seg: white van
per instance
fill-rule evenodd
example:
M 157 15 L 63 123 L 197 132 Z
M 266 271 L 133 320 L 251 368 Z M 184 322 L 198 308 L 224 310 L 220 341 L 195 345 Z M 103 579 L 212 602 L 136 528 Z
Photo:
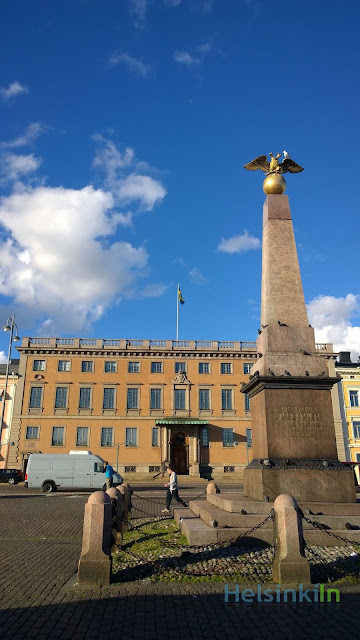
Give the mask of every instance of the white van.
M 25 479 L 25 486 L 30 488 L 42 488 L 44 492 L 49 493 L 55 491 L 59 488 L 64 489 L 104 489 L 106 486 L 106 480 L 104 470 L 104 460 L 98 456 L 93 454 L 89 451 L 70 451 L 70 454 L 31 454 L 27 465 Z M 121 484 L 123 480 L 120 474 L 114 472 L 113 481 L 114 486 Z

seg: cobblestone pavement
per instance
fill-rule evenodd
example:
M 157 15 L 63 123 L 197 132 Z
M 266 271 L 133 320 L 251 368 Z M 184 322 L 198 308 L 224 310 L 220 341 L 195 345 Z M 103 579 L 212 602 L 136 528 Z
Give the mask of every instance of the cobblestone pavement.
M 152 583 L 148 581 L 117 584 L 107 588 L 91 590 L 73 589 L 70 578 L 75 574 L 80 552 L 84 505 L 89 494 L 60 493 L 47 496 L 38 492 L 30 493 L 19 487 L 0 488 L 0 539 L 1 567 L 0 636 L 6 640 L 12 638 L 27 638 L 71 640 L 91 639 L 104 640 L 108 638 L 152 640 L 187 638 L 209 639 L 240 638 L 244 640 L 254 640 L 262 638 L 293 638 L 297 639 L 338 638 L 340 634 L 348 639 L 359 638 L 360 614 L 360 585 L 340 587 L 340 603 L 295 603 L 235 602 L 235 596 L 229 596 L 229 603 L 224 603 L 224 584 L 220 583 Z M 161 508 L 164 498 L 150 497 Z

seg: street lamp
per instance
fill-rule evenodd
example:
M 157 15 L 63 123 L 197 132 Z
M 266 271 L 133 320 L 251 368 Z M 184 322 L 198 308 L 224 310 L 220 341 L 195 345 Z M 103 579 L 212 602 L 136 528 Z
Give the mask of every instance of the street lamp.
M 15 313 L 12 317 L 7 319 L 6 325 L 4 325 L 3 330 L 7 332 L 10 331 L 9 347 L 8 352 L 8 356 L 6 366 L 6 372 L 3 399 L 2 409 L 0 423 L 0 451 L 1 449 L 1 436 L 3 428 L 5 410 L 5 406 L 7 391 L 8 378 L 9 374 L 9 370 L 11 359 L 11 350 L 13 342 L 18 342 L 20 339 L 18 335 L 18 330 L 17 326 L 15 322 Z

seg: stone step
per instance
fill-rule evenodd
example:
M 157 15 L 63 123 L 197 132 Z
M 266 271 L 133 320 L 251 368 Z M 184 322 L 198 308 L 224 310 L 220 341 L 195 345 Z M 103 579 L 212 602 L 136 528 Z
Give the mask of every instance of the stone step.
M 212 544 L 232 541 L 232 543 L 241 546 L 262 546 L 266 543 L 271 544 L 273 540 L 273 533 L 272 529 L 263 527 L 245 536 L 241 535 L 248 531 L 248 527 L 242 528 L 212 528 L 188 509 L 186 515 L 183 515 L 181 524 L 182 530 L 188 541 L 189 545 L 194 546 L 204 546 Z M 347 543 L 329 535 L 325 532 L 317 529 L 312 528 L 310 529 L 304 529 L 304 538 L 307 545 L 334 546 L 346 546 Z M 355 542 L 360 543 L 360 530 L 336 530 L 330 531 L 334 534 Z M 238 540 L 235 539 L 239 536 Z
M 269 513 L 269 509 L 274 505 L 271 502 L 267 503 L 254 500 L 245 496 L 239 492 L 228 492 L 223 494 L 209 494 L 207 497 L 208 502 L 229 513 L 239 512 L 243 509 L 250 513 L 257 514 L 255 513 L 264 514 Z M 314 515 L 320 512 L 324 515 L 360 516 L 360 500 L 355 503 L 336 503 L 314 502 L 304 502 L 299 504 L 306 516 L 306 509 L 311 509 Z
M 269 513 L 271 507 L 268 506 L 267 514 L 244 514 L 233 512 L 227 512 L 204 500 L 196 500 L 189 503 L 191 511 L 209 525 L 213 527 L 212 523 L 216 522 L 218 527 L 251 528 L 261 522 Z M 345 526 L 347 522 L 354 526 L 356 530 L 360 530 L 360 515 L 310 515 L 306 517 L 310 520 L 315 521 L 326 526 L 331 530 L 346 530 L 351 532 Z M 303 520 L 303 529 L 309 529 L 314 528 L 311 524 Z M 272 529 L 273 525 L 272 521 L 268 521 L 263 527 Z

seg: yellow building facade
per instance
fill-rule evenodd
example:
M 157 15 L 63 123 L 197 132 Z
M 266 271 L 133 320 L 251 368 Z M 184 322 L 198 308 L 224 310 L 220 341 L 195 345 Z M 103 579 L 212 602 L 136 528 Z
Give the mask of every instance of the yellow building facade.
M 7 385 L 7 389 L 5 391 L 6 377 L 6 364 L 0 364 L 0 413 L 2 414 L 3 406 L 4 402 L 5 404 L 1 434 L 0 459 L 0 469 L 9 468 L 8 462 L 10 449 L 11 448 L 15 447 L 15 443 L 11 440 L 11 427 L 13 415 L 16 386 L 18 381 L 19 361 L 17 358 L 9 362 L 9 368 Z
M 342 420 L 343 434 L 345 446 L 346 461 L 351 462 L 360 462 L 360 362 L 351 362 L 350 352 L 340 352 L 339 356 L 339 360 L 336 364 L 336 371 L 342 378 L 338 385 L 338 389 L 340 409 Z
M 255 342 L 222 341 L 118 340 L 59 338 L 24 338 L 18 350 L 20 354 L 19 382 L 10 437 L 18 444 L 11 451 L 13 465 L 25 470 L 28 457 L 32 452 L 61 453 L 77 450 L 89 450 L 107 460 L 125 476 L 151 478 L 161 471 L 163 463 L 170 463 L 180 475 L 229 478 L 233 474 L 239 475 L 251 459 L 251 410 L 248 398 L 241 391 L 241 384 L 248 381 L 252 365 L 257 357 Z M 332 345 L 318 345 L 319 351 L 333 361 Z

